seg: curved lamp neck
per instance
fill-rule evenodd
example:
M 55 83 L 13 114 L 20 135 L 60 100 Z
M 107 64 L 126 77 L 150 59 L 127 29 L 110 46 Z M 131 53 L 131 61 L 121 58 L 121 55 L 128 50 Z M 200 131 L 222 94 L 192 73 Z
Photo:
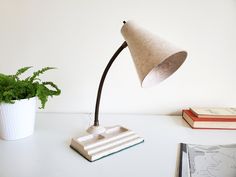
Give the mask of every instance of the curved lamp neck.
M 96 102 L 95 111 L 94 126 L 99 126 L 99 121 L 98 117 L 99 113 L 99 108 L 100 102 L 102 91 L 103 85 L 107 74 L 110 68 L 114 61 L 123 49 L 127 47 L 128 46 L 126 42 L 126 41 L 122 43 L 122 44 L 114 54 L 108 63 L 102 75 L 99 85 L 98 89 Z

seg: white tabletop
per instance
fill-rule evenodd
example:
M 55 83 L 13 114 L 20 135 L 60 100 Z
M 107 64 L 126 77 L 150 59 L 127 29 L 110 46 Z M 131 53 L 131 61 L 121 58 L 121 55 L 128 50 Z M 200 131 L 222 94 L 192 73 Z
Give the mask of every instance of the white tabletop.
M 189 127 L 180 116 L 135 115 L 104 115 L 100 117 L 100 123 L 106 126 L 119 125 L 126 126 L 145 138 L 145 142 L 136 146 L 115 154 L 94 162 L 90 162 L 86 160 L 73 150 L 69 146 L 71 138 L 81 135 L 85 131 L 92 121 L 91 116 L 86 114 L 71 114 L 37 113 L 35 134 L 27 138 L 15 141 L 6 141 L 0 140 L 0 177 L 69 177 L 82 176 L 90 177 L 95 176 L 108 177 L 147 177 L 171 177 L 175 176 L 178 165 L 178 148 L 180 142 L 199 144 L 225 144 L 236 143 L 236 131 L 218 130 L 194 130 Z

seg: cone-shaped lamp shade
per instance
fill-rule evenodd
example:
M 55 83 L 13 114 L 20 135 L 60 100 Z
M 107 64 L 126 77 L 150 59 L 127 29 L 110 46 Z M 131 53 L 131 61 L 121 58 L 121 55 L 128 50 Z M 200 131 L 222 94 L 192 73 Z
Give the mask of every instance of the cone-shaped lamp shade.
M 122 27 L 121 32 L 128 45 L 131 54 L 136 67 L 136 69 L 140 79 L 142 87 L 148 87 L 158 83 L 167 78 L 179 68 L 185 60 L 187 56 L 187 52 L 176 47 L 168 42 L 157 36 L 152 34 L 144 29 L 140 28 L 138 25 L 131 21 L 127 21 Z

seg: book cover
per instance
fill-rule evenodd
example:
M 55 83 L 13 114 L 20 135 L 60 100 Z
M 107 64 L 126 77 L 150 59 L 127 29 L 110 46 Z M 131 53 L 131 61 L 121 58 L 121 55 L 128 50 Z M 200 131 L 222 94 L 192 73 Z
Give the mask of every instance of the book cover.
M 223 118 L 236 118 L 236 108 L 220 108 L 204 107 L 193 107 L 189 109 L 198 117 L 206 117 Z
M 179 167 L 179 177 L 190 177 L 189 166 L 189 159 L 187 149 L 188 151 L 187 146 L 187 144 L 181 143 L 180 146 L 180 152 Z
M 231 118 L 216 118 L 210 117 L 212 118 L 206 117 L 208 118 L 202 117 L 198 117 L 190 110 L 183 110 L 182 112 L 182 116 L 185 121 L 193 128 L 204 129 L 220 129 L 231 130 L 235 130 L 236 128 L 236 117 L 235 119 Z
M 189 116 L 190 116 L 193 121 L 215 121 L 230 122 L 236 122 L 236 117 L 234 118 L 230 117 L 232 118 L 226 117 L 219 117 L 221 118 L 217 117 L 198 117 L 190 110 L 183 110 L 184 114 L 185 113 Z
M 236 175 L 236 159 L 234 158 L 236 154 L 236 144 L 220 145 L 205 145 L 187 144 L 181 143 L 180 153 L 179 170 L 179 177 L 214 177 L 235 177 Z

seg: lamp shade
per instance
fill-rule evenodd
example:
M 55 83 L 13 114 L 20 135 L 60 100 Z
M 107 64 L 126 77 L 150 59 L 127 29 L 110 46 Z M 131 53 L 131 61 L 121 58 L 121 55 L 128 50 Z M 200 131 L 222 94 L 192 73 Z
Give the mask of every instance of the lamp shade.
M 158 83 L 162 81 L 168 77 L 178 69 L 182 64 L 185 60 L 187 56 L 187 52 L 181 49 L 166 41 L 158 36 L 154 35 L 131 21 L 127 21 L 122 27 L 121 32 L 123 36 L 127 43 L 137 71 L 142 87 L 148 87 Z

